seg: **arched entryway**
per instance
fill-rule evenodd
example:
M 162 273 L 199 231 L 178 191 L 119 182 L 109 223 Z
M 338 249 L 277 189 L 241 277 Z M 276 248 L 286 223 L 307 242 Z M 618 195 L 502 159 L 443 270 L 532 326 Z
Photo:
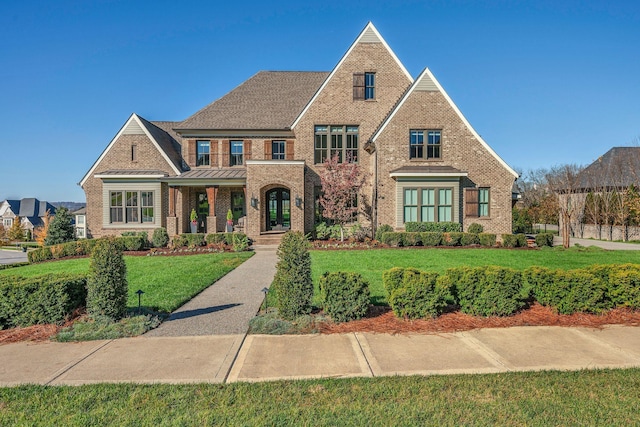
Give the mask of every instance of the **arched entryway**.
M 291 214 L 290 193 L 288 189 L 280 187 L 278 188 L 274 188 L 266 192 L 265 196 L 267 203 L 267 209 L 265 217 L 266 223 L 266 231 L 286 231 L 290 229 L 291 225 Z

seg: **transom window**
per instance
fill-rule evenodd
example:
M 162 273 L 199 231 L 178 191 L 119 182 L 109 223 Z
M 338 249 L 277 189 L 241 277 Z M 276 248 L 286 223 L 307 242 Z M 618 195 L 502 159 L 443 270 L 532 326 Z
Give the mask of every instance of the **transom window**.
M 154 207 L 153 203 L 154 191 L 110 191 L 110 223 L 154 223 Z
M 410 158 L 425 159 L 441 159 L 441 130 L 410 130 Z M 427 136 L 426 147 L 425 146 L 425 135 Z
M 337 156 L 340 163 L 345 162 L 354 163 L 358 161 L 358 126 L 338 125 L 319 125 L 315 127 L 315 141 L 314 160 L 315 164 L 322 163 L 330 156 Z
M 210 141 L 197 141 L 197 155 L 196 166 L 210 166 Z
M 404 222 L 448 222 L 452 221 L 453 205 L 452 200 L 453 190 L 450 188 L 405 188 L 403 204 L 404 210 Z
M 241 140 L 239 141 L 230 141 L 230 166 L 243 165 L 243 141 Z
M 285 158 L 285 141 L 281 140 L 276 140 L 272 141 L 272 159 L 277 160 L 284 160 Z

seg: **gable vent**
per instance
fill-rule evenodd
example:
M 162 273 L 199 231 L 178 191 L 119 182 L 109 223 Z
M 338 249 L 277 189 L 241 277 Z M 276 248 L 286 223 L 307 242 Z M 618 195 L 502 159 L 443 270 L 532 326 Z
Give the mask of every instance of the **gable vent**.
M 133 120 L 131 120 L 122 133 L 128 135 L 143 135 L 144 133 L 143 129 L 141 127 L 137 121 Z
M 416 91 L 422 91 L 431 92 L 438 91 L 438 88 L 434 81 L 426 74 L 425 74 L 416 85 L 415 88 Z
M 365 43 L 380 43 L 381 41 L 380 39 L 374 30 L 370 27 L 365 30 L 365 31 L 360 39 L 360 42 Z

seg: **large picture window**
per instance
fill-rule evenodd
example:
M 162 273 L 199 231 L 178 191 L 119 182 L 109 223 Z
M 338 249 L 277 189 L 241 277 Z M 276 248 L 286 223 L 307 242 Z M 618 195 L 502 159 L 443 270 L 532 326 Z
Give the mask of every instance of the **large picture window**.
M 410 130 L 410 159 L 441 159 L 441 130 Z
M 404 214 L 403 222 L 448 222 L 452 221 L 453 215 L 453 188 L 404 188 L 403 210 Z
M 110 201 L 109 208 L 109 219 L 111 224 L 124 223 L 152 223 L 155 221 L 154 214 L 154 191 L 110 191 L 109 196 Z
M 358 126 L 336 125 L 319 125 L 315 127 L 315 139 L 314 160 L 315 164 L 322 163 L 329 157 L 337 156 L 340 163 L 345 162 L 354 163 L 358 161 Z

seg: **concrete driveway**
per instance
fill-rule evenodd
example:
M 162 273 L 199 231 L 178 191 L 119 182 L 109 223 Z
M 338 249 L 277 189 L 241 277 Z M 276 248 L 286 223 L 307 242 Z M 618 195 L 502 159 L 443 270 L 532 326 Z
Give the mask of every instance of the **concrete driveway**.
M 21 251 L 7 250 L 0 250 L 0 264 L 11 264 L 24 262 L 28 262 L 27 253 Z
M 578 244 L 585 247 L 594 246 L 602 248 L 608 250 L 640 250 L 640 244 L 630 243 L 616 242 L 576 238 L 572 237 L 570 240 L 570 245 L 574 246 Z M 562 238 L 557 236 L 554 239 L 554 246 L 562 246 Z

